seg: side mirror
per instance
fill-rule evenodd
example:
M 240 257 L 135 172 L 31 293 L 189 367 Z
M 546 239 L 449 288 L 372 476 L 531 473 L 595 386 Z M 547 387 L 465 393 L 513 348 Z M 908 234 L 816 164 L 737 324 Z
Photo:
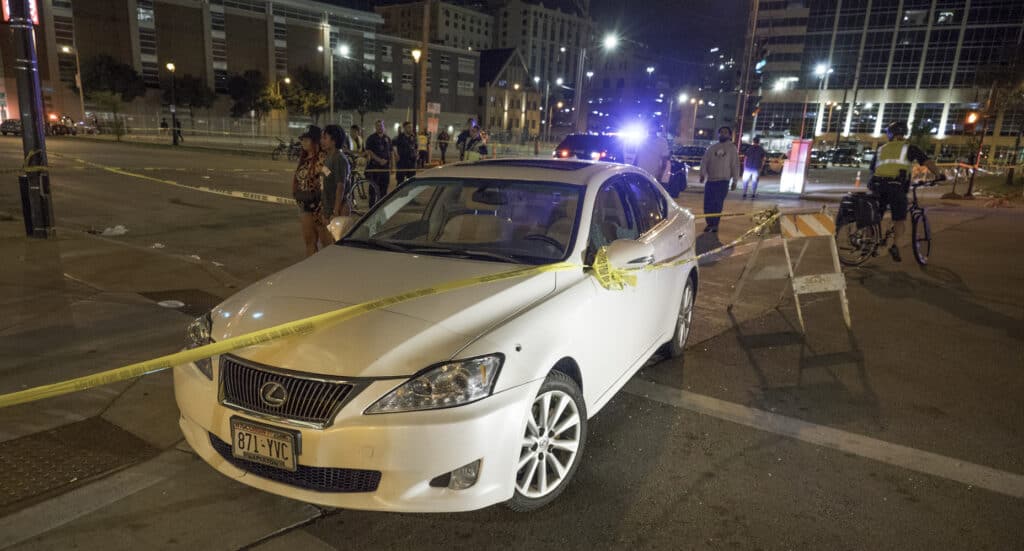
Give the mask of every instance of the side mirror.
M 335 241 L 340 240 L 343 235 L 351 228 L 358 218 L 350 215 L 351 216 L 339 216 L 332 218 L 328 226 L 328 229 Z
M 654 263 L 654 248 L 651 244 L 643 243 L 639 241 L 627 239 L 621 239 L 615 241 L 609 245 L 606 252 L 609 263 L 613 268 L 622 269 L 635 269 Z

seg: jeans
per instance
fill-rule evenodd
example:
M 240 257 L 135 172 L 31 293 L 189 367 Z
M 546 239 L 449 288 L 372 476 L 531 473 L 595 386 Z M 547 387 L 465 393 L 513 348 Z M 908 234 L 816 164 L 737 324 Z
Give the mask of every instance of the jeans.
M 366 174 L 368 181 L 368 187 L 369 203 L 371 207 L 386 195 L 390 177 L 387 166 L 377 166 L 372 164 L 367 167 L 369 172 Z
M 752 182 L 753 186 L 753 190 L 752 194 L 756 197 L 758 184 L 759 183 L 760 171 L 753 169 L 745 169 L 743 176 L 743 193 L 745 197 L 747 195 L 748 185 Z
M 729 190 L 729 180 L 707 181 L 704 190 L 704 213 L 722 213 L 725 199 Z M 708 227 L 718 228 L 720 217 L 708 217 L 706 220 Z

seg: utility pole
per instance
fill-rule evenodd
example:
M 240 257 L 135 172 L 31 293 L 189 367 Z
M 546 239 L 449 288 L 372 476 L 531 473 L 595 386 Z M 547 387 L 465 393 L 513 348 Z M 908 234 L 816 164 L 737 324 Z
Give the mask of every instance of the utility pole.
M 49 186 L 41 88 L 38 71 L 36 44 L 34 30 L 39 20 L 39 11 L 35 0 L 3 0 L 3 23 L 9 23 L 13 31 L 15 46 L 15 68 L 20 115 L 22 123 L 22 136 L 25 172 L 19 176 L 19 183 L 26 234 L 30 237 L 45 238 L 54 236 L 52 205 Z
M 433 3 L 431 0 L 425 0 L 424 7 L 422 37 L 422 43 L 420 47 L 422 51 L 423 61 L 417 68 L 417 74 L 416 78 L 419 85 L 418 90 L 414 98 L 414 109 L 415 117 L 413 122 L 414 134 L 418 137 L 421 128 L 426 126 L 420 124 L 420 118 L 424 116 L 426 105 L 427 87 L 426 85 L 430 58 L 429 47 L 430 40 L 431 18 Z
M 736 119 L 738 123 L 737 131 L 735 137 L 738 152 L 742 141 L 743 127 L 747 101 L 749 94 L 748 90 L 750 69 L 755 50 L 756 26 L 759 6 L 759 0 L 751 0 L 750 17 L 748 23 L 748 35 L 749 39 L 746 48 L 740 85 L 740 94 L 737 100 L 737 108 Z

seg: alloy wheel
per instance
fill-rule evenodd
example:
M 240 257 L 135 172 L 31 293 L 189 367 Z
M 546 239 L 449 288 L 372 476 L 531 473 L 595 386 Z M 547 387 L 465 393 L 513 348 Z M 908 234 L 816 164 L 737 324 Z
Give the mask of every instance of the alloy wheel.
M 537 395 L 528 414 L 526 430 L 522 442 L 521 453 L 517 467 L 516 486 L 519 493 L 529 498 L 541 498 L 552 493 L 566 480 L 578 453 L 582 436 L 581 417 L 575 401 L 570 395 L 560 390 L 551 390 Z

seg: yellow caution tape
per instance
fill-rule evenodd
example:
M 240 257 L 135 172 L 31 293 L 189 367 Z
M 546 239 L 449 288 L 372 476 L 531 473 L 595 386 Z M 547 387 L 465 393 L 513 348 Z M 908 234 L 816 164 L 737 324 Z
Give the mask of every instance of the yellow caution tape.
M 507 271 L 480 277 L 468 278 L 350 306 L 302 319 L 277 325 L 266 329 L 230 338 L 210 344 L 82 377 L 29 389 L 0 396 L 0 408 L 62 395 L 139 377 L 205 358 L 252 346 L 261 345 L 293 335 L 305 335 L 329 325 L 349 320 L 363 314 L 415 299 L 488 283 L 531 276 L 543 273 L 579 269 L 580 265 L 569 263 L 557 263 Z

